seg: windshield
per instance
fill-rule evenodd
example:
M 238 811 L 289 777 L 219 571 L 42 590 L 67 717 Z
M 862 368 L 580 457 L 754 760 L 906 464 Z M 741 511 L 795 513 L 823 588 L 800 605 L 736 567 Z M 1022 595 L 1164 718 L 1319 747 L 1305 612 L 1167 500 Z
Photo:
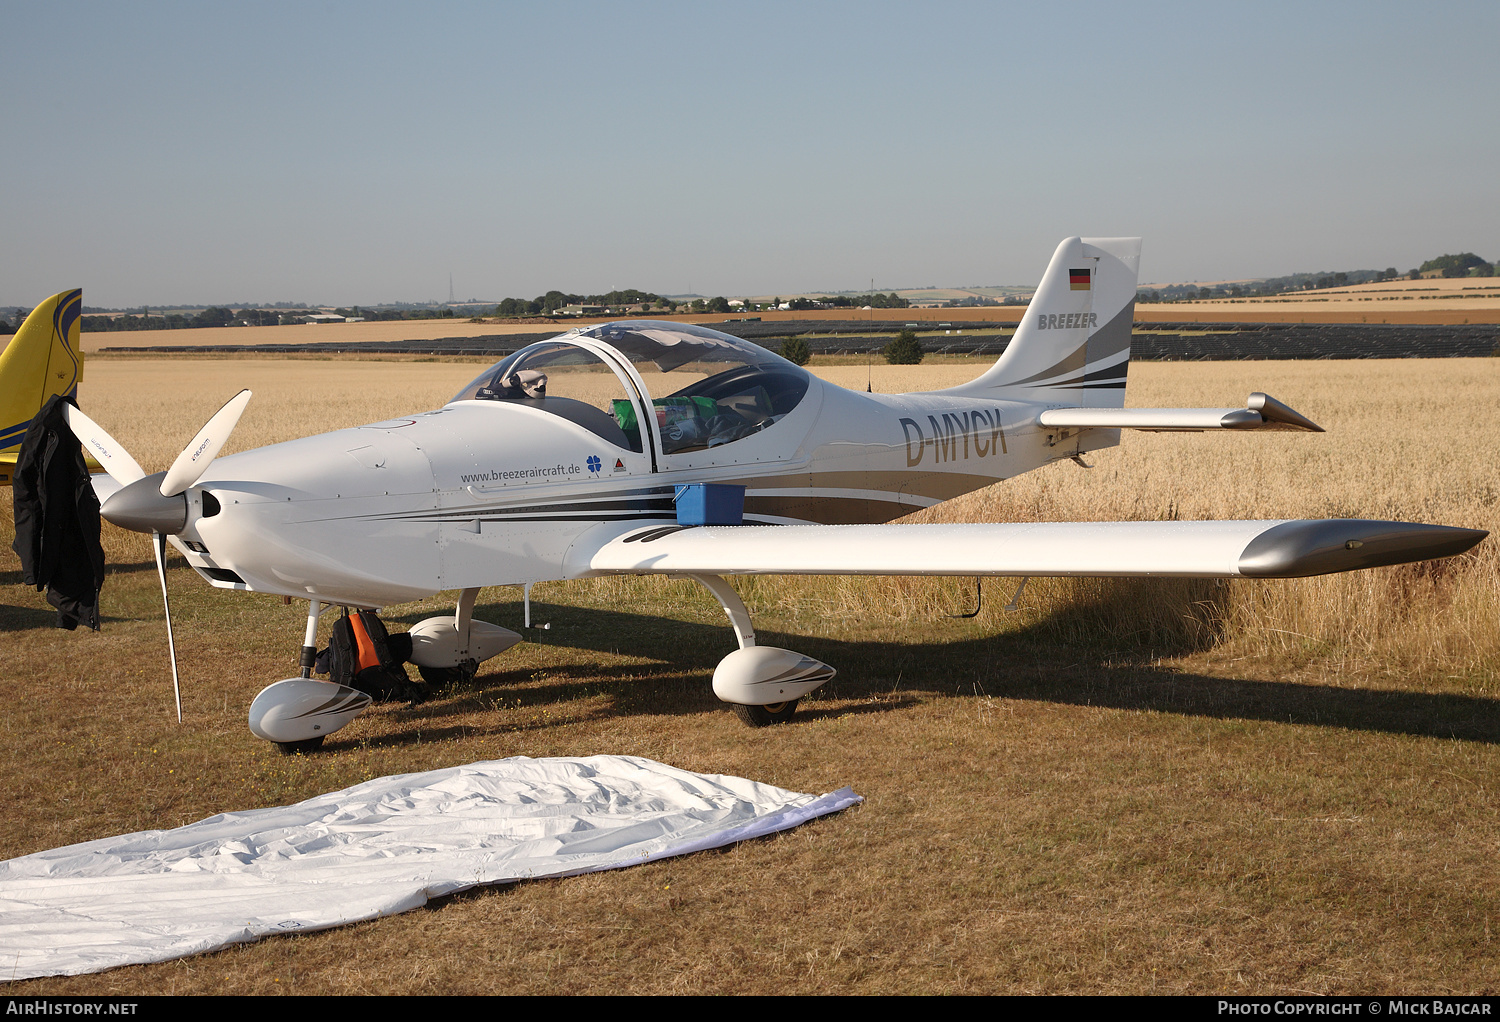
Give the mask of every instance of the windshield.
M 810 377 L 800 367 L 753 343 L 698 326 L 656 321 L 626 321 L 585 328 L 528 346 L 489 368 L 455 396 L 454 400 L 488 400 L 522 402 L 564 416 L 616 444 L 640 452 L 643 448 L 636 407 L 613 372 L 592 352 L 572 341 L 577 338 L 605 344 L 631 362 L 647 388 L 664 454 L 701 450 L 740 440 L 774 424 L 791 411 L 807 393 Z
M 453 401 L 468 400 L 502 401 L 558 415 L 590 431 L 613 444 L 639 453 L 643 451 L 638 430 L 629 435 L 617 419 L 618 407 L 634 407 L 625 385 L 615 371 L 591 350 L 561 339 L 530 344 L 486 370 L 456 395 Z

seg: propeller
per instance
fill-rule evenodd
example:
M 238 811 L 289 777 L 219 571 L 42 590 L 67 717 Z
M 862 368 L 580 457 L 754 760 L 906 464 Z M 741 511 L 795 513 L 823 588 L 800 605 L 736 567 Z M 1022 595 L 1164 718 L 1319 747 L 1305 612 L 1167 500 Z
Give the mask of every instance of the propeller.
M 100 516 L 123 528 L 152 533 L 154 554 L 162 592 L 178 721 L 182 719 L 180 689 L 165 571 L 166 537 L 180 533 L 188 521 L 185 492 L 199 480 L 227 441 L 253 393 L 247 389 L 240 391 L 215 413 L 182 451 L 167 472 L 148 476 L 118 441 L 74 405 L 66 405 L 64 411 L 70 429 L 119 487 L 101 506 Z
M 72 403 L 64 403 L 63 408 L 64 415 L 70 429 L 83 446 L 87 448 L 112 479 L 123 487 L 144 477 L 146 473 L 127 451 L 102 428 Z
M 252 395 L 250 390 L 244 389 L 232 398 L 213 415 L 176 459 L 161 483 L 160 492 L 163 497 L 172 497 L 183 492 L 196 483 L 221 449 L 236 425 Z
M 173 675 L 174 697 L 178 722 L 182 722 L 182 713 L 178 672 L 165 571 L 166 534 L 159 532 L 152 532 L 152 542 L 156 565 L 162 592 L 169 647 L 169 658 Z

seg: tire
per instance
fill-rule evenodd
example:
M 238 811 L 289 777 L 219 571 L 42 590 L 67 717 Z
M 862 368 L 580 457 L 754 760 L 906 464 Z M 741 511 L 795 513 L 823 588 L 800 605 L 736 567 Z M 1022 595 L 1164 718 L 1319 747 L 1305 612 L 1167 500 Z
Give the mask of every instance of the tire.
M 751 727 L 765 727 L 787 722 L 791 720 L 797 708 L 799 700 L 794 699 L 781 703 L 759 706 L 735 704 L 733 708 L 736 714 L 743 723 Z
M 320 749 L 327 735 L 320 735 L 313 738 L 299 741 L 275 743 L 282 754 L 290 756 L 300 753 L 309 753 Z
M 474 678 L 477 672 L 477 661 L 470 660 L 458 666 L 441 668 L 435 668 L 416 665 L 418 673 L 425 683 L 436 688 L 456 684 L 466 684 Z

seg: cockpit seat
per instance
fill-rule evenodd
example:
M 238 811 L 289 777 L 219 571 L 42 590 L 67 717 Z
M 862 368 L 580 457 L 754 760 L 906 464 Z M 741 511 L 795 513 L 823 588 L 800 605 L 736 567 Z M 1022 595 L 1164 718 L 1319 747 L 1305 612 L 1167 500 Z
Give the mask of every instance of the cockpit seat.
M 508 398 L 506 404 L 535 408 L 566 419 L 594 433 L 615 446 L 640 451 L 639 440 L 632 444 L 614 416 L 584 401 L 562 397 L 546 397 L 542 398 Z

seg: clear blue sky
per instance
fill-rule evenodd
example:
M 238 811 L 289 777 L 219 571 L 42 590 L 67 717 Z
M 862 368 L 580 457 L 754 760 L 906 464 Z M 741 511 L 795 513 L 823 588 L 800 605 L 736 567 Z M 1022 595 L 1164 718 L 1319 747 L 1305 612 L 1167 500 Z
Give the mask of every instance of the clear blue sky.
M 450 271 L 459 298 L 531 297 L 553 287 L 586 294 L 621 287 L 714 294 L 1035 282 L 1058 239 L 1070 235 L 1144 235 L 1143 280 L 1213 279 L 1393 265 L 1404 270 L 1435 254 L 1467 250 L 1500 259 L 1499 5 L 1492 3 L 1019 4 L 990 3 L 47 3 L 0 0 L 5 52 L 0 60 L 0 304 L 33 304 L 63 287 L 82 286 L 91 306 L 293 300 L 343 304 L 446 298 Z

